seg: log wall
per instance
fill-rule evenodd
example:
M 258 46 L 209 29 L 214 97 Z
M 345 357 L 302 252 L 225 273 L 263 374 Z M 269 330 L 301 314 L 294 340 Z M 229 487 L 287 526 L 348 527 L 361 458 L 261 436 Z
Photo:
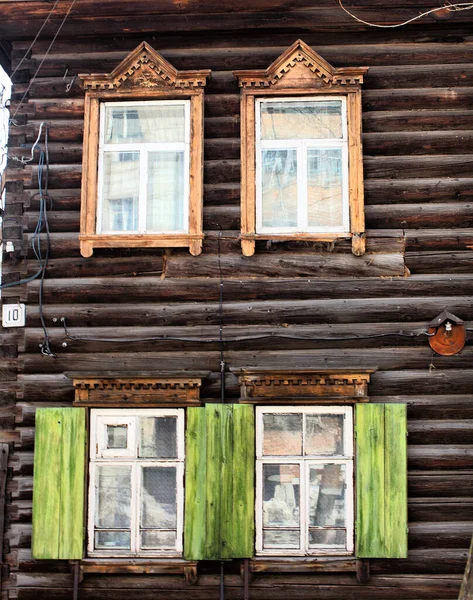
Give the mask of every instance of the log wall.
M 238 14 L 195 13 L 198 3 L 190 1 L 188 13 L 160 15 L 153 23 L 124 15 L 131 3 L 121 3 L 121 21 L 91 20 L 89 32 L 78 16 L 55 43 L 18 114 L 10 136 L 10 155 L 26 155 L 43 120 L 49 127 L 51 257 L 44 285 L 44 314 L 56 359 L 39 354 L 42 332 L 38 305 L 39 281 L 2 291 L 4 300 L 27 303 L 27 328 L 3 330 L 0 363 L 0 441 L 10 444 L 2 599 L 71 598 L 72 578 L 67 564 L 30 559 L 34 413 L 37 406 L 70 405 L 74 390 L 64 371 L 206 370 L 211 373 L 202 386 L 204 400 L 219 399 L 219 289 L 223 277 L 223 321 L 225 342 L 226 398 L 238 399 L 237 381 L 229 368 L 376 368 L 369 390 L 373 402 L 406 402 L 409 421 L 409 559 L 372 561 L 370 582 L 360 585 L 353 574 L 257 574 L 250 587 L 251 600 L 306 599 L 456 599 L 473 529 L 473 347 L 469 341 L 462 353 L 448 358 L 432 354 L 425 334 L 427 323 L 446 307 L 473 328 L 473 58 L 472 12 L 395 30 L 377 30 L 350 23 L 325 3 L 315 12 L 304 2 L 263 1 L 259 11 L 248 13 L 253 3 L 241 3 Z M 370 66 L 363 92 L 363 129 L 367 238 L 367 255 L 354 258 L 349 243 L 258 243 L 254 257 L 242 257 L 239 241 L 239 93 L 232 69 L 265 68 L 299 36 L 335 66 Z M 96 250 L 90 259 L 80 257 L 78 240 L 84 95 L 75 76 L 79 73 L 109 71 L 144 39 L 179 69 L 213 69 L 205 100 L 205 145 L 204 248 L 201 257 L 192 257 L 186 249 Z M 29 245 L 38 218 L 37 165 L 24 168 L 10 160 L 3 238 L 15 242 L 15 252 L 4 257 L 4 282 L 34 273 L 38 267 Z M 195 586 L 189 586 L 181 575 L 87 575 L 81 585 L 80 599 L 218 598 L 219 565 L 207 565 Z M 13 106 L 24 93 L 51 40 L 41 37 L 15 76 Z M 29 2 L 13 41 L 12 66 L 17 67 L 35 33 L 28 20 L 37 11 L 51 9 L 44 3 Z M 226 600 L 244 597 L 237 565 L 226 564 Z M 362 16 L 381 22 L 386 15 L 372 2 Z M 406 2 L 392 16 L 411 16 L 415 9 Z M 65 316 L 70 336 L 86 340 L 66 339 L 60 319 Z M 95 32 L 106 33 L 108 37 L 81 37 Z M 105 13 L 110 3 L 104 2 L 98 10 Z

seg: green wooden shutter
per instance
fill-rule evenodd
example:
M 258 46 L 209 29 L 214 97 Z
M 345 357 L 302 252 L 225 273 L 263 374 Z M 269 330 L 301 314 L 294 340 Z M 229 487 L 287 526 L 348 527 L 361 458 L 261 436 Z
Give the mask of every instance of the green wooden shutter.
M 184 557 L 191 560 L 215 560 L 252 557 L 254 549 L 254 471 L 255 465 L 254 442 L 254 408 L 250 405 L 210 404 L 204 407 L 191 407 L 187 411 L 186 456 L 186 486 L 184 544 Z
M 357 404 L 356 409 L 356 501 L 357 505 L 356 524 L 356 555 L 360 558 L 407 558 L 407 445 L 406 406 L 402 404 Z
M 37 559 L 79 559 L 83 557 L 84 522 L 85 414 L 85 408 L 43 408 L 36 411 L 34 466 L 32 555 Z

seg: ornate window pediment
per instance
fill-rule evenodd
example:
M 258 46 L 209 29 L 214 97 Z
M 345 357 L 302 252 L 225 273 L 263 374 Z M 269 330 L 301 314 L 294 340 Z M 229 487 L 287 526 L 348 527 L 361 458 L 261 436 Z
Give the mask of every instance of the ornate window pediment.
M 111 73 L 81 75 L 85 92 L 83 167 L 81 195 L 81 223 L 80 242 L 82 256 L 91 256 L 94 248 L 163 247 L 188 247 L 192 255 L 199 255 L 202 249 L 203 143 L 203 107 L 204 89 L 210 70 L 179 71 L 144 41 L 122 61 Z

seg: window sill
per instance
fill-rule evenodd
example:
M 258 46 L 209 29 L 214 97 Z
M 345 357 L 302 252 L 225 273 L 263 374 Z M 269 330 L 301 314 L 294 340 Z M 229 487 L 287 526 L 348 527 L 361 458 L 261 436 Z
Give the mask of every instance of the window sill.
M 84 574 L 88 573 L 99 574 L 119 574 L 183 574 L 189 584 L 195 584 L 197 580 L 197 561 L 188 561 L 183 559 L 159 558 L 108 558 L 89 558 L 79 561 L 80 579 L 82 580 Z
M 202 246 L 203 234 L 175 233 L 177 234 L 79 234 L 81 256 L 88 257 L 92 256 L 94 248 L 148 248 L 171 247 L 188 247 L 191 254 L 195 256 L 201 254 Z
M 352 556 L 332 556 L 330 557 L 258 557 L 254 558 L 249 561 L 250 570 L 254 573 L 259 572 L 278 572 L 282 573 L 287 572 L 296 573 L 333 572 L 357 572 L 357 559 Z
M 366 238 L 364 233 L 360 234 L 355 234 L 348 232 L 330 233 L 314 232 L 274 233 L 267 232 L 263 233 L 241 233 L 240 237 L 242 245 L 242 251 L 245 256 L 252 256 L 255 251 L 255 243 L 259 240 L 286 241 L 330 242 L 342 239 L 352 239 L 352 251 L 356 256 L 360 256 L 364 254 L 366 249 Z

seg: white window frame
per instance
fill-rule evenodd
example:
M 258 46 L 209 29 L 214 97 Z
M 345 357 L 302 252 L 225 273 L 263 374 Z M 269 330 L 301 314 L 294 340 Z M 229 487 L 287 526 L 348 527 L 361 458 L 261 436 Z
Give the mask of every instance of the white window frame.
M 348 156 L 348 132 L 347 99 L 345 95 L 314 95 L 310 96 L 257 98 L 255 115 L 256 135 L 256 234 L 292 233 L 350 233 L 349 161 Z M 322 102 L 329 100 L 341 101 L 342 138 L 317 138 L 270 140 L 261 140 L 261 109 L 263 104 L 291 102 Z M 308 178 L 307 173 L 308 149 L 330 149 L 339 147 L 342 151 L 342 200 L 343 204 L 342 225 L 338 227 L 309 227 L 308 222 Z M 297 208 L 298 225 L 294 227 L 263 227 L 262 161 L 262 150 L 279 150 L 277 149 L 296 150 L 297 154 Z
M 352 555 L 354 550 L 354 492 L 353 469 L 354 465 L 353 410 L 351 406 L 294 406 L 256 406 L 256 493 L 255 504 L 256 526 L 256 554 L 262 556 L 279 556 Z M 264 414 L 303 414 L 303 443 L 304 437 L 306 415 L 339 414 L 344 415 L 344 438 L 343 442 L 344 454 L 339 456 L 285 455 L 263 455 L 263 418 Z M 299 465 L 300 473 L 300 524 L 300 549 L 280 548 L 263 549 L 263 464 L 284 464 Z M 310 467 L 315 464 L 346 464 L 345 515 L 346 547 L 334 546 L 322 546 L 315 548 L 309 548 L 309 473 Z
M 168 234 L 189 233 L 190 172 L 190 100 L 184 99 L 182 100 L 160 100 L 138 101 L 100 102 L 100 125 L 98 163 L 98 196 L 96 222 L 96 234 L 126 235 L 147 234 Z M 134 107 L 149 106 L 157 106 L 180 105 L 184 106 L 185 122 L 185 135 L 184 142 L 151 143 L 105 143 L 106 108 L 112 106 Z M 184 193 L 182 201 L 184 227 L 180 229 L 154 231 L 146 229 L 147 213 L 148 171 L 148 154 L 155 151 L 180 151 L 184 153 Z M 134 230 L 103 230 L 102 226 L 103 214 L 104 168 L 104 155 L 106 151 L 139 153 L 140 159 L 140 174 L 138 212 L 138 228 Z
M 145 557 L 158 556 L 181 557 L 183 550 L 184 485 L 185 449 L 185 410 L 181 409 L 92 409 L 90 415 L 90 449 L 88 511 L 88 555 L 94 557 Z M 106 464 L 116 466 L 131 466 L 131 541 L 130 550 L 115 549 L 109 550 L 95 548 L 96 467 Z M 177 480 L 176 545 L 175 549 L 140 550 L 140 527 L 141 487 L 142 466 L 175 467 Z M 139 417 L 166 417 L 169 416 L 176 417 L 177 458 L 159 458 L 153 459 L 139 457 Z M 129 441 L 127 449 L 105 449 L 106 424 L 129 424 Z

